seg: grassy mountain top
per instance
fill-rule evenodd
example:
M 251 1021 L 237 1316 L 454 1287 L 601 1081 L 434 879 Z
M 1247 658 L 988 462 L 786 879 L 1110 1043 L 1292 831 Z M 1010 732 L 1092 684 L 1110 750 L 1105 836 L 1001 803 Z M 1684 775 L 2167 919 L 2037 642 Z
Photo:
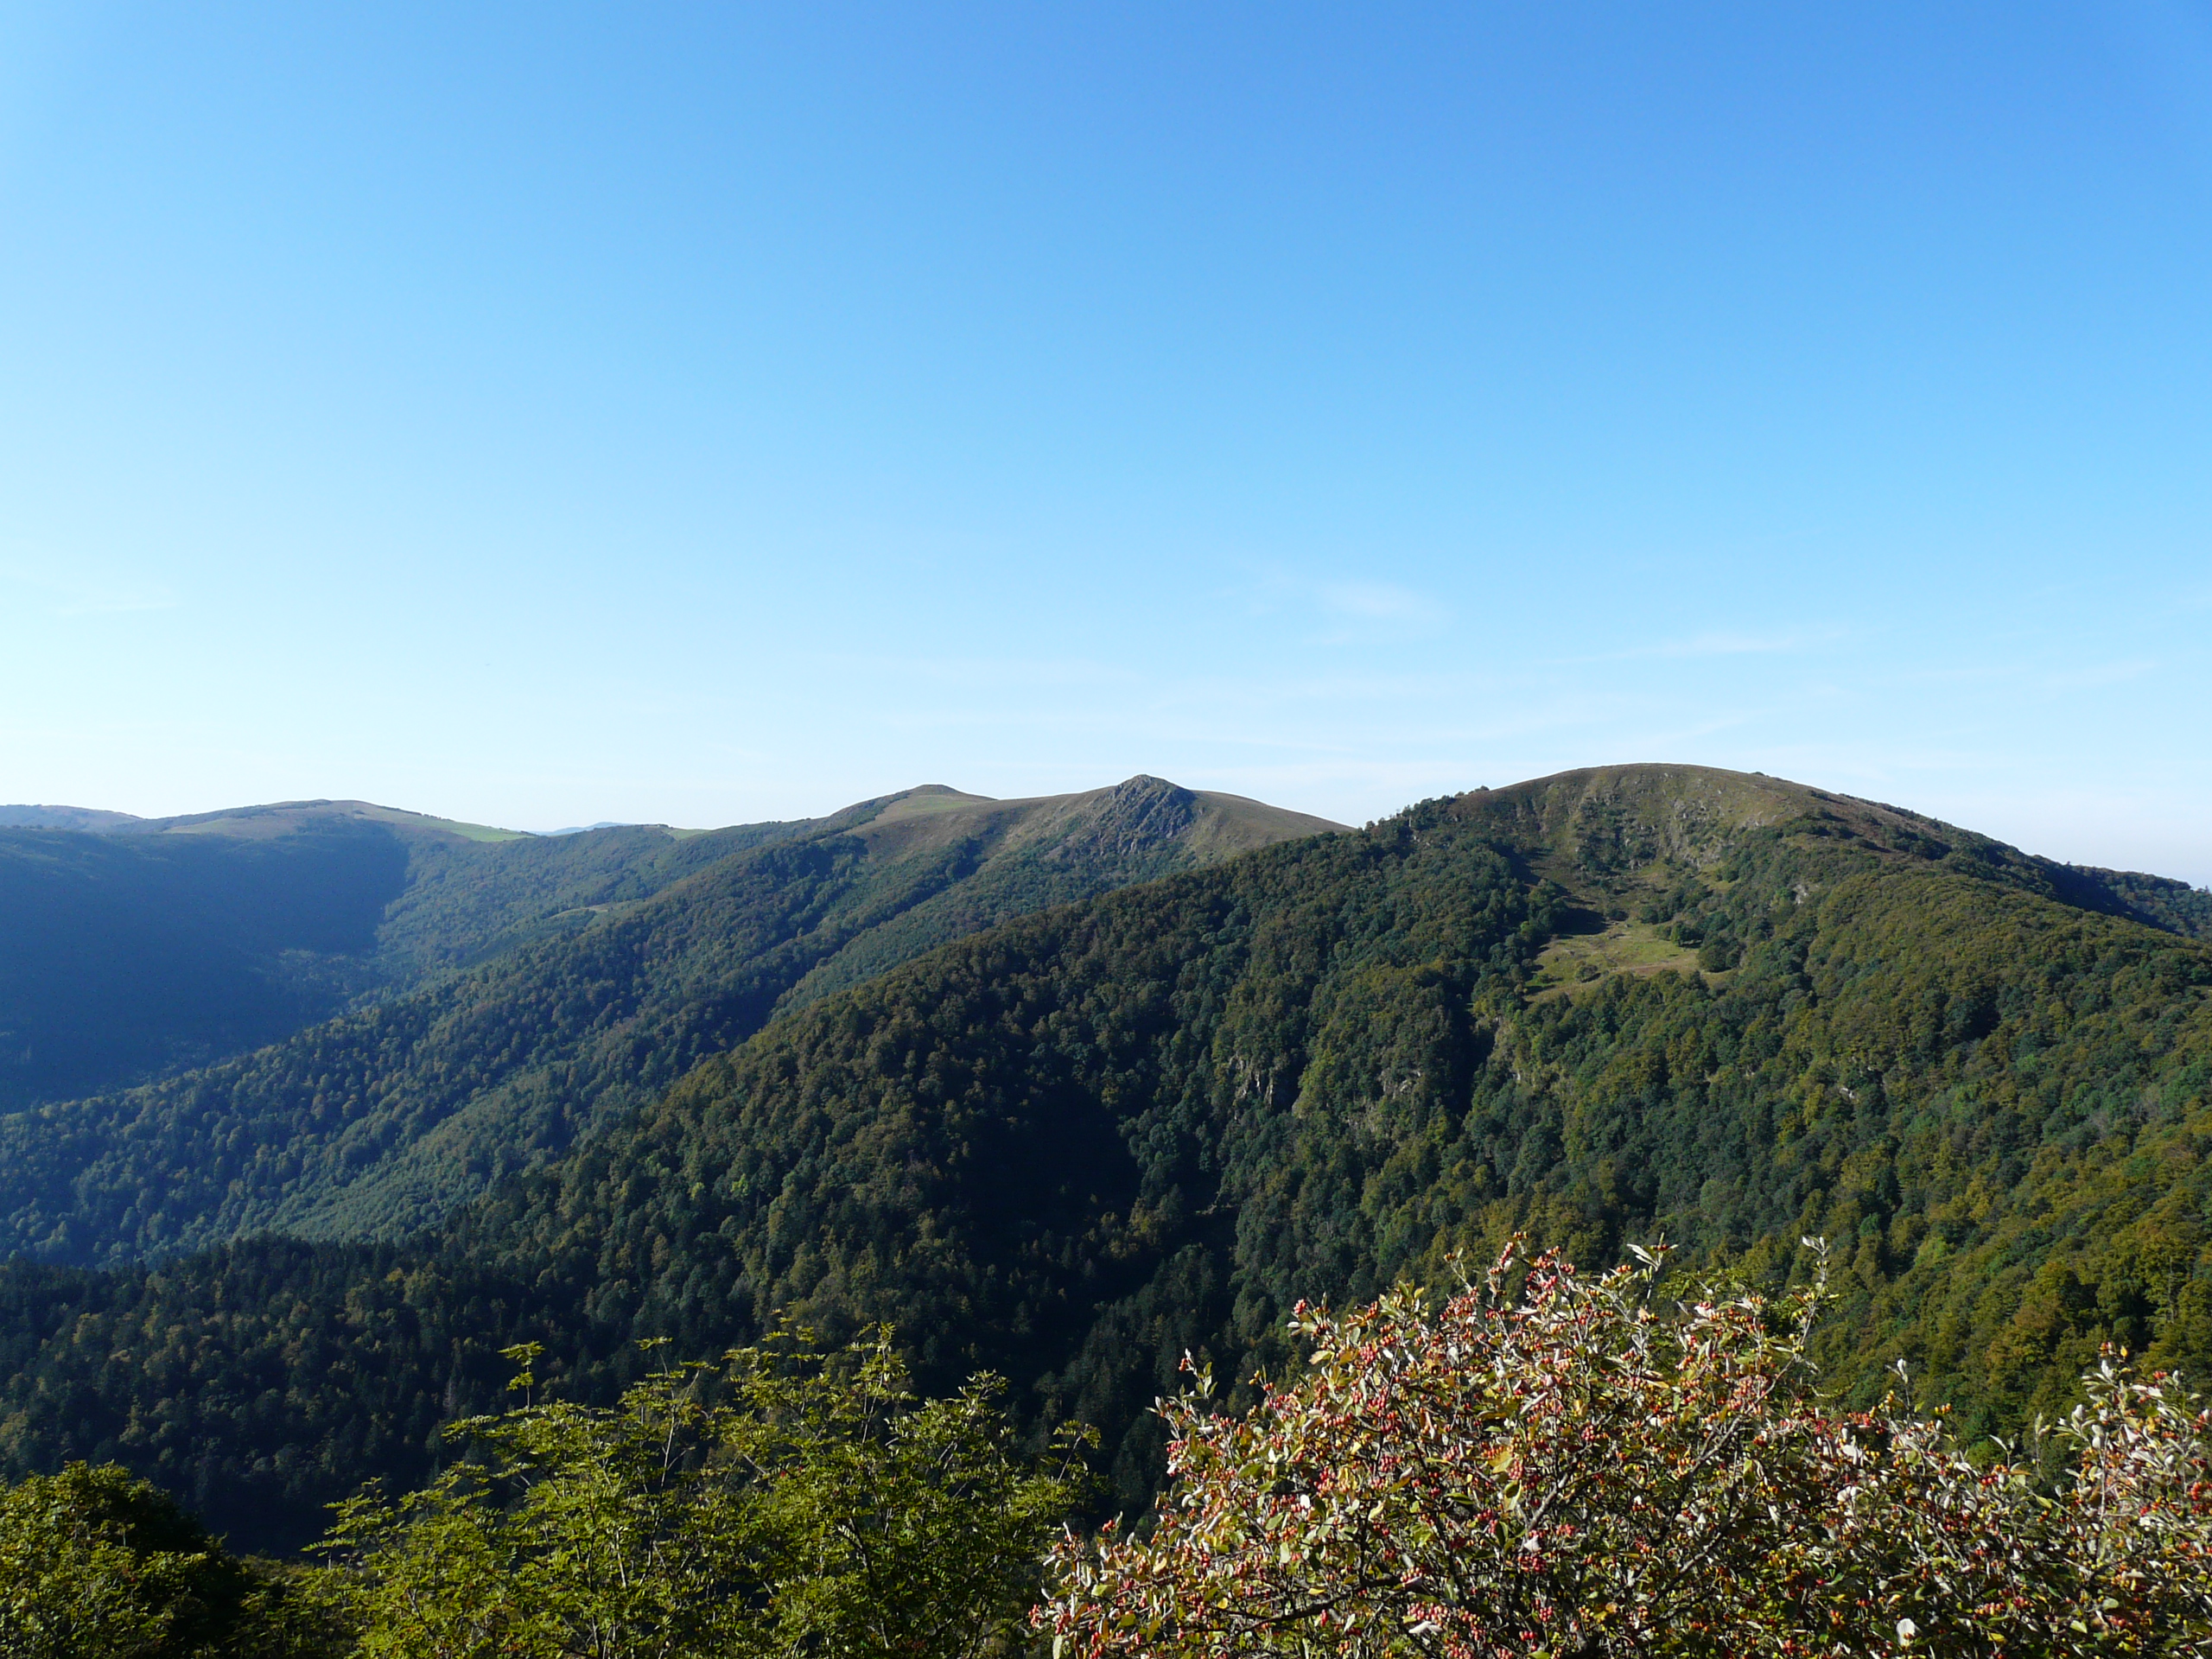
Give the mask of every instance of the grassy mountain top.
M 1141 773 L 1115 786 L 1068 795 L 1003 800 L 964 794 L 941 785 L 927 785 L 885 798 L 879 810 L 852 829 L 880 856 L 909 856 L 973 836 L 1003 847 L 1009 854 L 1033 849 L 1042 856 L 1065 860 L 1092 851 L 1123 855 L 1179 846 L 1203 863 L 1286 839 L 1344 829 L 1342 824 L 1231 795 L 1192 790 Z
M 1618 921 L 1676 883 L 1712 874 L 1751 834 L 1770 830 L 1853 849 L 1885 868 L 1931 865 L 2023 888 L 2070 906 L 2118 916 L 2192 937 L 2212 938 L 2212 894 L 2168 878 L 2061 863 L 1910 810 L 1767 776 L 1681 765 L 1643 765 L 1582 769 L 1455 798 L 1452 809 L 1599 913 Z
M 1143 778 L 1079 795 L 998 803 L 933 787 L 876 798 L 814 823 L 750 826 L 678 839 L 654 828 L 626 828 L 490 845 L 417 836 L 378 937 L 386 957 L 411 950 L 428 982 L 306 1029 L 256 1052 L 142 1086 L 0 1120 L 0 1145 L 16 1162 L 0 1172 L 0 1245 L 67 1260 L 118 1261 L 276 1226 L 316 1236 L 385 1236 L 425 1224 L 499 1177 L 541 1160 L 626 1109 L 647 1103 L 704 1057 L 741 1040 L 771 1019 L 1007 918 L 1215 861 L 1266 839 L 1310 833 L 1321 821 Z M 262 844 L 275 848 L 330 838 L 304 831 Z
M 113 833 L 133 835 L 212 835 L 266 840 L 307 830 L 368 823 L 381 824 L 397 831 L 454 836 L 470 842 L 503 842 L 529 838 L 524 832 L 450 820 L 359 800 L 316 799 L 223 809 L 209 812 L 151 819 L 134 819 L 103 827 Z
M 1756 774 L 1693 766 L 1626 765 L 1572 770 L 1494 790 L 1484 788 L 1454 798 L 1455 810 L 1519 845 L 1541 849 L 1574 871 L 1594 874 L 1664 861 L 1708 861 L 1738 833 L 1787 822 L 1834 798 L 1811 787 Z
M 0 828 L 22 828 L 81 830 L 99 830 L 141 822 L 131 814 L 64 805 L 19 804 L 0 805 Z
M 1644 765 L 1581 769 L 1458 798 L 1452 810 L 1534 860 L 1537 868 L 1590 897 L 1637 895 L 1677 875 L 1713 870 L 1753 831 L 1775 830 L 1854 844 L 1882 858 L 1958 861 L 2001 869 L 2015 878 L 2050 866 L 1996 841 L 1907 810 L 1778 779 L 1692 766 Z

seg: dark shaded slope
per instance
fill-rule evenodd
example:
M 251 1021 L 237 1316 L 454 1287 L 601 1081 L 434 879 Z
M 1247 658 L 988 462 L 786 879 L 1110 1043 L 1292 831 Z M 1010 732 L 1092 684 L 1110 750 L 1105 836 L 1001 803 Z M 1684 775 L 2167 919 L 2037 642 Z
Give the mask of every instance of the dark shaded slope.
M 379 985 L 403 987 L 432 972 L 485 960 L 508 946 L 587 925 L 608 905 L 635 902 L 730 854 L 816 827 L 812 822 L 766 823 L 704 831 L 677 831 L 657 825 L 626 825 L 556 837 L 543 837 L 420 814 L 363 801 L 321 799 L 249 806 L 162 819 L 130 820 L 106 827 L 105 833 L 120 847 L 154 853 L 204 843 L 258 846 L 273 852 L 301 844 L 301 839 L 347 833 L 362 844 L 404 849 L 404 871 L 375 927 L 372 969 Z
M 531 845 L 441 849 L 488 932 L 506 925 L 477 866 L 491 858 L 518 916 L 546 903 L 510 873 L 545 866 L 564 887 L 605 896 L 548 917 L 550 934 L 510 948 L 484 965 L 318 1027 L 255 1054 L 129 1092 L 0 1121 L 0 1245 L 66 1262 L 118 1262 L 274 1227 L 318 1237 L 391 1234 L 423 1224 L 504 1174 L 534 1164 L 613 1115 L 651 1100 L 702 1058 L 747 1037 L 782 1007 L 1026 909 L 1090 894 L 1319 823 L 1142 778 L 1084 796 L 1001 804 L 930 789 L 863 804 L 821 824 L 699 836 L 642 858 L 624 830 Z M 435 909 L 442 887 L 434 877 L 413 884 L 410 903 Z M 605 838 L 614 854 L 601 872 L 585 843 Z M 450 940 L 469 933 L 450 922 L 423 931 Z
M 2064 875 L 2053 877 L 2066 901 L 2136 919 L 2150 925 L 2199 938 L 2212 939 L 2212 892 L 2190 887 L 2185 881 L 2136 872 L 2123 872 L 2082 866 L 2059 866 Z
M 787 1306 L 833 1329 L 890 1318 L 933 1383 L 982 1363 L 1004 1370 L 1040 1417 L 1073 1410 L 1100 1424 L 1123 1496 L 1140 1500 L 1158 1472 L 1149 1403 L 1187 1347 L 1237 1378 L 1281 1360 L 1280 1318 L 1298 1297 L 1365 1295 L 1395 1274 L 1442 1276 L 1446 1253 L 1523 1229 L 1595 1262 L 1661 1233 L 1763 1281 L 1802 1271 L 1801 1234 L 1833 1239 L 1847 1300 L 1827 1336 L 1833 1382 L 1861 1389 L 1896 1356 L 1977 1424 L 2005 1427 L 2059 1402 L 2081 1362 L 2105 1338 L 2199 1370 L 2211 1357 L 2212 950 L 2052 896 L 2037 861 L 1905 815 L 1772 781 L 1681 768 L 1618 768 L 1421 806 L 1362 834 L 1313 839 L 1000 926 L 813 1005 L 702 1066 L 632 1122 L 461 1212 L 439 1244 L 402 1255 L 248 1243 L 137 1276 L 9 1279 L 40 1339 L 0 1396 L 0 1452 L 22 1467 L 69 1455 L 119 1455 L 221 1513 L 333 1496 L 349 1446 L 361 1474 L 420 1475 L 435 1417 L 494 1401 L 501 1342 L 542 1338 L 557 1388 L 602 1398 L 636 1369 L 639 1336 L 711 1355 Z M 274 1357 L 305 1344 L 315 1359 L 296 1383 L 276 1382 Z
M 588 906 L 640 899 L 716 858 L 784 831 L 785 825 L 749 826 L 680 841 L 661 830 L 613 830 L 551 842 L 352 802 L 306 802 L 160 821 L 79 812 L 71 827 L 0 830 L 0 1113 L 85 1096 L 260 1047 L 360 1001 L 537 937 L 572 931 L 595 918 Z M 58 821 L 73 810 L 18 809 Z
M 268 843 L 204 840 L 154 844 L 64 830 L 0 830 L 0 1111 L 71 1096 L 267 1042 L 330 1012 L 374 981 L 367 963 L 384 907 L 404 887 L 406 852 L 387 835 L 337 830 Z

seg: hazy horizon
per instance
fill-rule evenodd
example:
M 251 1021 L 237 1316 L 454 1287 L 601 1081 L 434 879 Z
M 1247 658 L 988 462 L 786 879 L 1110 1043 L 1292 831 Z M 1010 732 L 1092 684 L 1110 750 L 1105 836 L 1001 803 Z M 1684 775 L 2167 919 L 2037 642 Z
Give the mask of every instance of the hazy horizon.
M 1421 798 L 1618 760 L 1679 760 L 1767 772 L 1919 810 L 2059 859 L 2212 881 L 2212 23 L 2199 7 L 1648 9 L 1039 10 L 1008 5 L 549 13 L 538 9 L 29 7 L 0 22 L 0 304 L 15 322 L 0 403 L 0 796 L 160 816 L 285 798 L 357 797 L 469 821 L 537 830 L 613 819 L 704 825 L 810 816 L 925 779 L 1004 798 L 1094 787 L 1144 771 L 1356 824 Z
M 738 823 L 767 822 L 769 818 L 731 820 L 718 823 L 687 823 L 664 818 L 634 817 L 548 826 L 526 824 L 469 818 L 463 815 L 406 801 L 375 800 L 372 804 L 419 813 L 425 817 L 516 831 L 539 837 L 563 836 L 601 829 L 654 826 L 688 830 L 702 830 L 729 827 Z M 772 816 L 789 819 L 818 819 L 866 800 L 920 787 L 944 786 L 966 794 L 996 799 L 1024 798 L 1016 795 L 991 796 L 944 779 L 930 779 L 918 784 L 903 784 L 807 809 Z M 266 801 L 238 801 L 185 807 L 169 811 L 130 812 L 131 817 L 145 819 L 182 817 L 230 809 L 283 804 L 302 800 L 370 800 L 366 796 L 342 794 L 276 798 Z M 2205 878 L 2178 870 L 2119 864 L 2093 857 L 2071 856 L 2031 845 L 2021 845 L 2024 851 L 2075 863 L 2108 868 L 2135 869 L 2142 873 L 2187 880 L 2198 887 L 2212 886 Z M 98 802 L 0 802 L 0 809 L 29 806 L 110 811 L 131 810 Z M 1359 818 L 1332 820 L 1346 828 L 1357 828 L 1414 803 L 1410 799 Z M 1438 793 L 1452 794 L 1482 787 L 1505 787 L 1533 779 L 1516 778 L 1487 779 L 1465 785 L 1463 790 L 1445 790 Z M 1117 778 L 1050 793 L 1077 793 L 1109 787 L 1125 779 Z M 1879 803 L 1916 810 L 1925 810 L 1907 799 Z M 1783 779 L 1787 781 L 1826 788 L 1816 779 Z M 1960 823 L 1958 827 L 1990 834 L 1983 826 Z M 1284 807 L 1292 804 L 1270 800 L 1268 804 Z M 1699 762 L 1660 762 L 1655 764 L 1707 764 Z M 1327 813 L 1312 812 L 1312 817 L 1328 817 Z M 1600 762 L 1599 766 L 1634 763 Z M 1217 792 L 1238 794 L 1245 791 L 1224 791 Z M 1170 778 L 1167 781 L 1181 784 L 1184 780 Z M 1205 790 L 1206 785 L 1184 785 Z M 1291 810 L 1306 811 L 1311 809 L 1294 807 Z

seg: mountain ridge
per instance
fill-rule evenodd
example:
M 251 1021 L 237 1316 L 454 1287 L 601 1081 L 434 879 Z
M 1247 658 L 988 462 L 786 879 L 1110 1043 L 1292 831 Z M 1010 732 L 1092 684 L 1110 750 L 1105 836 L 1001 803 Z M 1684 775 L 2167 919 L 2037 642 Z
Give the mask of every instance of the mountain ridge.
M 1003 920 L 791 1007 L 560 1157 L 510 1173 L 431 1231 L 383 1244 L 247 1238 L 117 1274 L 19 1264 L 1 1271 L 0 1462 L 18 1469 L 115 1455 L 271 1548 L 303 1535 L 365 1473 L 421 1479 L 441 1421 L 499 1405 L 508 1343 L 543 1342 L 538 1377 L 558 1397 L 604 1400 L 639 1373 L 643 1338 L 708 1357 L 789 1315 L 834 1336 L 888 1319 L 929 1387 L 991 1366 L 1032 1422 L 1077 1415 L 1099 1427 L 1116 1502 L 1141 1510 L 1160 1475 L 1154 1396 L 1175 1387 L 1185 1352 L 1214 1363 L 1231 1407 L 1291 1361 L 1281 1319 L 1299 1299 L 1359 1299 L 1399 1278 L 1448 1283 L 1452 1251 L 1487 1252 L 1516 1231 L 1595 1265 L 1662 1236 L 1707 1267 L 1771 1290 L 1811 1270 L 1802 1236 L 1830 1240 L 1839 1299 L 1819 1344 L 1828 1391 L 1862 1402 L 1904 1361 L 1924 1402 L 1952 1403 L 1963 1433 L 2009 1433 L 2056 1409 L 2104 1342 L 2197 1373 L 2212 1351 L 2212 946 L 2122 912 L 2108 882 L 2061 892 L 2063 867 L 1918 816 L 1742 773 L 1605 767 L 1421 804 L 1362 830 L 1306 837 Z M 859 858 L 845 834 L 760 857 Z
M 636 897 L 709 856 L 783 832 L 781 825 L 743 826 L 680 840 L 661 831 L 613 830 L 572 839 L 469 839 L 440 820 L 340 804 L 204 816 L 175 831 L 153 820 L 114 830 L 0 827 L 0 1112 L 91 1095 L 244 1052 L 466 960 L 480 960 L 538 933 L 562 908 Z
M 58 804 L 13 804 L 0 805 L 0 828 L 23 828 L 88 830 L 141 821 L 132 814 Z
M 1445 1284 L 1452 1249 L 1487 1250 L 1517 1231 L 1594 1264 L 1659 1236 L 1749 1285 L 1778 1288 L 1810 1269 L 1800 1236 L 1828 1236 L 1840 1295 L 1820 1348 L 1833 1394 L 1863 1399 L 1900 1359 L 1970 1433 L 2007 1433 L 2056 1408 L 2103 1342 L 2199 1372 L 2212 1348 L 2212 948 L 2053 893 L 2046 864 L 1910 814 L 1748 779 L 1641 766 L 1424 803 L 1359 831 L 1307 837 L 1003 921 L 792 1008 L 561 1157 L 510 1174 L 429 1232 L 390 1244 L 245 1239 L 116 1275 L 21 1263 L 1 1270 L 0 1462 L 23 1468 L 114 1454 L 268 1547 L 295 1541 L 366 1473 L 418 1481 L 438 1421 L 499 1406 L 514 1340 L 544 1342 L 539 1380 L 562 1398 L 607 1399 L 639 1372 L 644 1338 L 707 1357 L 790 1315 L 833 1335 L 887 1319 L 929 1388 L 992 1366 L 1033 1423 L 1075 1415 L 1098 1426 L 1118 1502 L 1142 1509 L 1160 1473 L 1153 1397 L 1173 1388 L 1185 1351 L 1215 1363 L 1230 1402 L 1290 1361 L 1281 1320 L 1294 1300 L 1365 1297 L 1399 1276 Z
M 1864 803 L 1665 767 L 1567 774 L 1497 794 L 1424 804 L 1357 836 L 1306 842 L 1014 922 L 867 982 L 708 1061 L 632 1123 L 463 1212 L 471 1259 L 560 1278 L 596 1305 L 604 1333 L 667 1334 L 692 1349 L 785 1311 L 836 1329 L 903 1320 L 925 1376 L 988 1365 L 1120 1438 L 1125 1497 L 1152 1453 L 1143 1408 L 1186 1349 L 1213 1355 L 1233 1381 L 1286 1362 L 1279 1323 L 1299 1298 L 1372 1295 L 1397 1272 L 1435 1279 L 1449 1248 L 1490 1249 L 1516 1230 L 1600 1261 L 1660 1233 L 1764 1279 L 1802 1271 L 1802 1236 L 1837 1237 L 1853 1275 L 1827 1351 L 1843 1387 L 1878 1387 L 1888 1360 L 1904 1357 L 1993 1429 L 2049 1408 L 2105 1339 L 2181 1363 L 2212 1361 L 2212 1243 L 2183 1224 L 2207 1197 L 2197 1144 L 2212 1145 L 2212 949 L 2050 891 L 2054 868 L 1989 839 Z M 1677 971 L 1604 974 L 1565 999 L 1548 997 L 1544 956 L 1599 901 L 1696 950 Z M 2185 1240 L 2194 1274 L 2146 1296 L 2134 1263 L 2149 1239 Z M 2113 1216 L 2088 1249 L 2044 1216 Z
M 0 1246 L 65 1259 L 118 1261 L 273 1226 L 320 1237 L 405 1231 L 513 1169 L 555 1154 L 619 1111 L 642 1103 L 706 1054 L 749 1034 L 772 1017 L 1005 917 L 1327 827 L 1322 820 L 1141 777 L 1077 795 L 999 802 L 930 785 L 860 802 L 823 819 L 672 840 L 650 862 L 666 880 L 641 891 L 620 886 L 541 918 L 534 938 L 507 934 L 495 955 L 245 1055 L 114 1095 L 50 1103 L 0 1123 Z M 437 853 L 472 868 L 582 858 L 593 843 L 575 836 Z M 594 831 L 607 846 L 628 847 L 653 830 Z M 634 882 L 635 859 L 617 870 Z

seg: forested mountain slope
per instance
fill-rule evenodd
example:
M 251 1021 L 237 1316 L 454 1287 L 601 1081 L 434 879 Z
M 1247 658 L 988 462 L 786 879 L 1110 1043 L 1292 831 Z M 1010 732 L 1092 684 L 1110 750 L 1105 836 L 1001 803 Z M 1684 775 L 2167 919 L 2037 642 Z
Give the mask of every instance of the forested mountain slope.
M 137 1089 L 0 1119 L 0 1248 L 74 1262 L 119 1262 L 272 1228 L 312 1236 L 386 1236 L 428 1223 L 503 1174 L 529 1166 L 614 1113 L 652 1099 L 705 1056 L 743 1039 L 774 1014 L 1006 917 L 1329 826 L 1270 807 L 1141 779 L 1085 795 L 1001 803 L 931 787 L 866 803 L 818 823 L 715 832 L 678 841 L 658 830 L 613 830 L 493 848 L 458 842 L 423 854 L 380 938 L 385 952 L 492 959 L 334 1019 L 246 1056 Z
M 2135 872 L 2125 872 L 2078 866 L 2055 867 L 2054 881 L 2067 884 L 2061 894 L 2070 901 L 2128 916 L 2155 926 L 2200 938 L 2212 939 L 2212 891 L 2190 887 L 2186 881 Z
M 153 821 L 67 808 L 0 808 L 23 825 L 0 830 L 0 1112 L 100 1091 L 264 1046 L 368 995 L 402 988 L 432 972 L 594 919 L 583 906 L 643 897 L 703 863 L 781 831 L 785 825 L 747 826 L 682 841 L 657 828 L 550 839 L 521 836 L 360 803 L 317 800 Z
M 1996 843 L 1907 814 L 1771 780 L 1677 766 L 1577 773 L 1416 807 L 1362 833 L 1308 839 L 999 926 L 794 1012 L 577 1154 L 504 1185 L 410 1247 L 247 1243 L 122 1276 L 18 1266 L 0 1279 L 13 1345 L 0 1400 L 0 1457 L 16 1468 L 113 1455 L 163 1480 L 222 1525 L 311 1531 L 314 1503 L 370 1473 L 418 1478 L 440 1420 L 499 1400 L 503 1342 L 543 1339 L 553 1388 L 603 1398 L 640 1364 L 634 1338 L 667 1334 L 683 1355 L 713 1355 L 785 1309 L 830 1328 L 893 1319 L 925 1379 L 942 1384 L 982 1364 L 1005 1371 L 1039 1419 L 1073 1412 L 1099 1425 L 1123 1497 L 1140 1502 L 1157 1475 L 1157 1424 L 1145 1412 L 1189 1348 L 1236 1380 L 1284 1360 L 1280 1320 L 1297 1298 L 1363 1296 L 1396 1275 L 1443 1276 L 1447 1252 L 1522 1229 L 1594 1262 L 1661 1235 L 1762 1281 L 1802 1272 L 1801 1235 L 1833 1240 L 1847 1297 L 1826 1339 L 1834 1386 L 1864 1394 L 1895 1357 L 1971 1427 L 2006 1428 L 2054 1404 L 2102 1339 L 2202 1371 L 2211 1360 L 2212 948 L 2114 912 L 2121 900 Z
M 1437 1274 L 1446 1251 L 1524 1228 L 1595 1261 L 1662 1234 L 1762 1274 L 1786 1272 L 1805 1233 L 1837 1240 L 1856 1287 L 1834 1351 L 1840 1380 L 1866 1386 L 1898 1353 L 1969 1410 L 2013 1423 L 2111 1337 L 2163 1356 L 2212 1359 L 2201 1152 L 2212 1128 L 2212 949 L 2059 901 L 2046 867 L 1995 843 L 1906 815 L 1767 781 L 1679 768 L 1586 773 L 1418 809 L 1362 836 L 1312 843 L 1004 929 L 867 987 L 703 1067 L 635 1126 L 494 1198 L 468 1217 L 477 1253 L 576 1286 L 597 1323 L 667 1331 L 691 1347 L 789 1306 L 825 1320 L 899 1319 L 925 1370 L 1001 1367 L 1130 1442 L 1125 1478 L 1145 1468 L 1143 1407 L 1193 1342 L 1235 1373 L 1282 1358 L 1274 1333 L 1300 1296 L 1365 1296 L 1398 1274 Z
M 402 988 L 445 970 L 477 965 L 519 945 L 569 936 L 597 924 L 612 910 L 643 900 L 728 856 L 811 830 L 822 821 L 798 820 L 732 826 L 706 831 L 678 830 L 655 825 L 614 826 L 559 836 L 499 841 L 423 836 L 412 839 L 406 885 L 387 906 L 378 936 L 378 965 L 391 983 Z
M 270 842 L 208 837 L 172 840 L 30 827 L 0 830 L 0 1111 L 86 1092 L 263 1044 L 327 1014 L 377 982 L 372 959 L 385 906 L 404 885 L 407 849 L 387 831 L 340 829 Z

